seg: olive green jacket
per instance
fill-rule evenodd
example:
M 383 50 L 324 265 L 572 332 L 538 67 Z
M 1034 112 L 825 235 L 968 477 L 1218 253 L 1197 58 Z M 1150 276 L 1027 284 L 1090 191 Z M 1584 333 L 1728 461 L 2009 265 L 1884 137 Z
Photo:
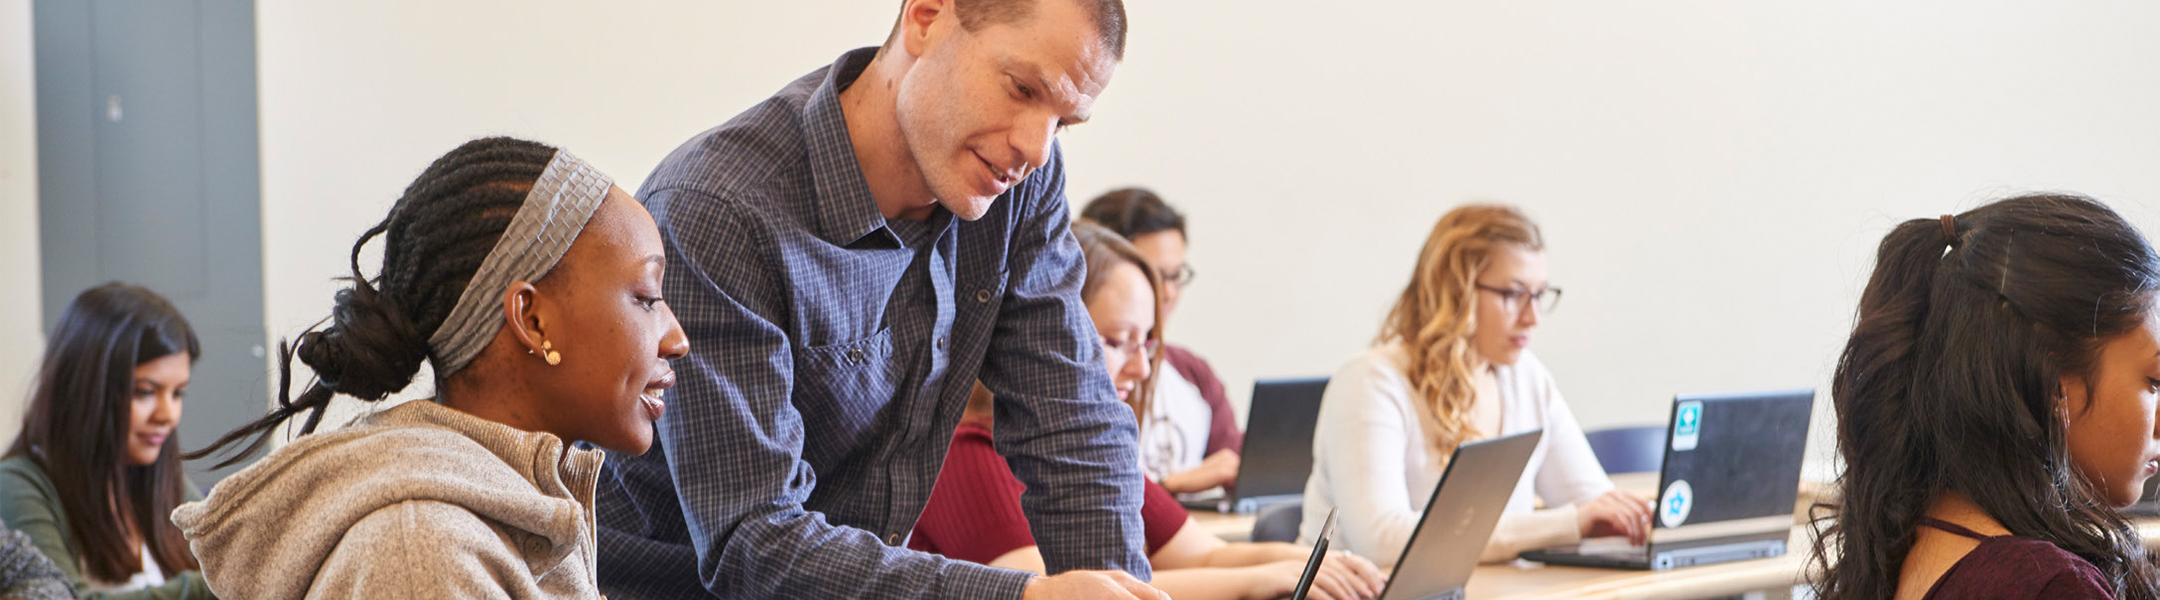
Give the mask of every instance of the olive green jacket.
M 29 536 L 37 548 L 63 572 L 78 598 L 88 600 L 216 600 L 198 571 L 169 574 L 165 584 L 122 593 L 93 593 L 83 576 L 79 542 L 70 527 L 65 507 L 61 506 L 56 489 L 48 475 L 27 456 L 19 456 L 0 461 L 0 522 Z M 185 495 L 189 501 L 200 499 L 202 495 L 190 484 Z

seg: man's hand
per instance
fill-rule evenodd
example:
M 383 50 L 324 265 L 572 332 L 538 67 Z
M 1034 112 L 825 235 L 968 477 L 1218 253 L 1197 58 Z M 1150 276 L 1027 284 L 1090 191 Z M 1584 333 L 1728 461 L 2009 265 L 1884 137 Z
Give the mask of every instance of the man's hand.
M 1123 571 L 1070 571 L 1054 576 L 1036 576 L 1025 588 L 1022 600 L 1170 600 L 1168 595 Z
M 1581 536 L 1585 538 L 1623 535 L 1627 537 L 1632 545 L 1640 546 L 1645 544 L 1651 527 L 1652 508 L 1649 501 L 1620 490 L 1614 490 L 1577 506 L 1578 520 Z

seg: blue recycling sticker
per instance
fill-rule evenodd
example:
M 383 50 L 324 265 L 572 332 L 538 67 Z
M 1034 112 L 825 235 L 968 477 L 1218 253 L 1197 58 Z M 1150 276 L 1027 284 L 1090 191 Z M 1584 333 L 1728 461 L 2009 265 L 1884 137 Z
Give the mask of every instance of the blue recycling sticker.
M 1665 490 L 1658 507 L 1659 520 L 1667 528 L 1679 527 L 1684 524 L 1691 511 L 1694 498 L 1691 486 L 1684 480 L 1674 480 Z
M 1700 401 L 1687 401 L 1679 404 L 1675 416 L 1671 448 L 1676 451 L 1692 450 L 1697 447 L 1700 435 L 1703 406 Z

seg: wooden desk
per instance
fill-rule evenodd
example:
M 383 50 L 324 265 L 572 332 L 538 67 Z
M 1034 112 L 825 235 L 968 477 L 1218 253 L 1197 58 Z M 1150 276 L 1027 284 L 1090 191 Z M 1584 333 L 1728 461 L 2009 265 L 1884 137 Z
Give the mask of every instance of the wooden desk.
M 1227 541 L 1236 542 L 1249 541 L 1256 518 L 1256 514 L 1237 514 L 1223 513 L 1210 510 L 1193 510 L 1189 512 L 1194 522 L 1210 533 Z
M 1468 598 L 1476 600 L 1618 599 L 1642 600 L 1661 599 L 1679 600 L 1727 596 L 1762 590 L 1782 590 L 1805 582 L 1803 574 L 1809 563 L 1813 541 L 1806 525 L 1796 525 L 1788 541 L 1788 553 L 1783 557 L 1677 569 L 1662 572 L 1617 570 L 1551 566 L 1526 561 L 1480 566 L 1473 574 L 1466 591 Z M 2136 525 L 2149 550 L 2160 550 L 2160 519 L 2140 519 Z
M 1797 502 L 1796 523 L 1787 544 L 1788 554 L 1782 557 L 1655 572 L 1552 566 L 1526 561 L 1478 566 L 1465 590 L 1470 600 L 1540 600 L 1577 599 L 1679 600 L 1728 596 L 1761 590 L 1779 590 L 1803 583 L 1803 571 L 1809 562 L 1813 541 L 1802 519 L 1825 486 L 1804 482 Z M 1256 515 L 1195 510 L 1190 513 L 1196 524 L 1227 541 L 1248 541 Z M 1614 474 L 1615 486 L 1648 497 L 1655 496 L 1658 473 Z M 2160 517 L 2137 520 L 2138 531 L 2149 550 L 2160 550 Z

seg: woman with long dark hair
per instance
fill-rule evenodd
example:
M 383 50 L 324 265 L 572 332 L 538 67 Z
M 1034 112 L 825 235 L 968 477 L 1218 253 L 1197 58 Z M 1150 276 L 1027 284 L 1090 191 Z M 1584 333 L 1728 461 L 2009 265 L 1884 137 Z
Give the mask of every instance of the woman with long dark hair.
M 1905 221 L 1885 236 L 1832 384 L 1844 470 L 1832 524 L 1815 545 L 1820 597 L 1834 600 L 1900 598 L 2156 598 L 2156 571 L 2135 530 L 2116 509 L 2137 501 L 2143 481 L 2160 468 L 2160 436 L 2156 434 L 2156 395 L 2160 395 L 2160 323 L 2154 309 L 2160 282 L 2160 258 L 2136 229 L 2098 201 L 2076 196 L 2034 195 L 1998 201 L 1959 215 Z
M 200 342 L 187 321 L 167 300 L 146 288 L 110 282 L 84 291 L 68 306 L 50 336 L 23 427 L 0 464 L 0 521 L 25 534 L 62 571 L 80 598 L 213 598 L 181 533 L 168 516 L 175 507 L 200 495 L 184 478 L 176 429 L 194 361 L 200 357 Z
M 569 445 L 581 441 L 631 455 L 650 448 L 663 393 L 675 380 L 668 362 L 688 351 L 685 336 L 660 294 L 665 255 L 652 216 L 601 173 L 566 152 L 531 141 L 492 137 L 466 143 L 428 166 L 392 209 L 354 245 L 352 286 L 338 293 L 327 327 L 303 335 L 289 353 L 281 350 L 283 388 L 293 382 L 289 364 L 296 355 L 316 376 L 295 401 L 281 388 L 279 407 L 268 416 L 226 436 L 203 453 L 241 446 L 245 457 L 286 421 L 307 414 L 301 437 L 217 485 L 205 501 L 183 505 L 173 516 L 201 559 L 206 577 L 226 598 L 373 598 L 412 597 L 597 598 L 593 498 L 603 453 Z M 436 396 L 376 412 L 342 429 L 312 434 L 334 394 L 375 402 L 408 386 L 424 362 L 433 365 Z M 360 274 L 361 247 L 380 236 L 385 240 L 377 277 Z

